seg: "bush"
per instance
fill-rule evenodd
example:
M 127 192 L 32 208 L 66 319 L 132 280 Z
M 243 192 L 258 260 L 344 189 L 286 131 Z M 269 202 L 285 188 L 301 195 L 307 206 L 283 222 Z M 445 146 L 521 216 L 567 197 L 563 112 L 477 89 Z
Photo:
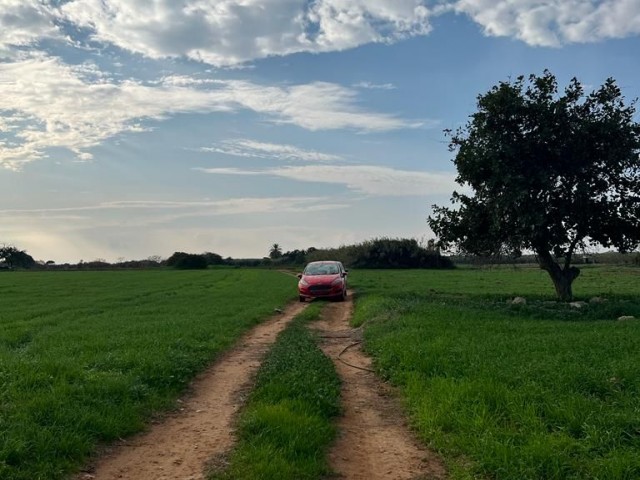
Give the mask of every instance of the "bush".
M 454 264 L 449 258 L 441 256 L 437 250 L 431 250 L 423 247 L 414 239 L 400 239 L 380 238 L 363 242 L 359 244 L 344 246 L 334 249 L 317 250 L 307 255 L 307 261 L 330 260 L 338 260 L 347 266 L 355 268 L 436 268 L 440 269 L 447 268 L 454 268 Z
M 168 258 L 166 262 L 167 266 L 169 266 L 180 269 L 206 269 L 208 266 L 207 258 L 203 255 L 197 254 L 190 254 L 182 252 L 176 252 Z

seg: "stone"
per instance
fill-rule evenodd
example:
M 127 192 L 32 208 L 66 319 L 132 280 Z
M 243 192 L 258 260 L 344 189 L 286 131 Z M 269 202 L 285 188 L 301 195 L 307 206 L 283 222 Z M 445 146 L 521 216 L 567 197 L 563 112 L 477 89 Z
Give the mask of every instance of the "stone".
M 607 302 L 607 299 L 597 296 L 596 297 L 592 297 L 589 301 L 590 304 L 601 304 Z
M 521 297 L 515 297 L 511 302 L 511 304 L 516 305 L 526 305 L 527 302 L 525 298 Z
M 582 301 L 578 301 L 574 302 L 570 302 L 569 305 L 571 308 L 580 309 L 581 309 L 587 306 L 588 305 L 586 302 Z
M 621 316 L 616 320 L 620 321 L 624 321 L 633 320 L 636 318 L 633 316 Z

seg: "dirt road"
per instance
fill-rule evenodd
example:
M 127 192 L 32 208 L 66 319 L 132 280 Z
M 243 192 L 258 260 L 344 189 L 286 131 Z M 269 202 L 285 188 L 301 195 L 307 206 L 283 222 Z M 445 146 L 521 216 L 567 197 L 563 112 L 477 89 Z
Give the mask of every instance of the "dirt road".
M 295 303 L 277 316 L 253 329 L 233 349 L 226 353 L 194 382 L 189 395 L 181 400 L 181 410 L 155 424 L 145 433 L 122 442 L 109 450 L 88 470 L 77 476 L 75 480 L 204 480 L 207 462 L 228 452 L 234 446 L 233 422 L 263 357 L 278 335 L 295 316 L 305 308 L 305 304 Z M 445 470 L 438 458 L 415 441 L 406 425 L 396 400 L 388 387 L 369 371 L 370 361 L 356 345 L 344 352 L 344 348 L 359 340 L 360 330 L 348 328 L 353 306 L 351 295 L 347 302 L 326 302 L 321 319 L 312 326 L 321 333 L 323 351 L 334 361 L 343 383 L 342 399 L 344 414 L 339 421 L 339 438 L 329 454 L 331 466 L 341 479 L 445 479 Z
M 361 330 L 348 327 L 353 307 L 351 295 L 348 302 L 328 303 L 323 312 L 321 320 L 313 325 L 323 337 L 322 348 L 325 354 L 332 358 L 343 383 L 342 398 L 344 414 L 339 421 L 339 438 L 330 453 L 330 463 L 341 478 L 357 480 L 422 479 L 444 479 L 446 475 L 443 465 L 437 456 L 420 445 L 413 437 L 406 424 L 397 401 L 392 395 L 390 388 L 382 382 L 370 370 L 371 360 L 362 353 L 359 344 L 353 344 L 361 340 Z
M 243 397 L 264 355 L 277 336 L 295 316 L 304 309 L 305 304 L 293 304 L 282 313 L 255 328 L 244 337 L 236 347 L 226 353 L 195 381 L 189 395 L 183 399 L 181 410 L 161 423 L 152 426 L 148 432 L 124 441 L 105 455 L 92 467 L 76 478 L 84 480 L 198 480 L 204 478 L 204 470 L 208 460 L 229 450 L 233 442 L 233 431 L 232 424 Z

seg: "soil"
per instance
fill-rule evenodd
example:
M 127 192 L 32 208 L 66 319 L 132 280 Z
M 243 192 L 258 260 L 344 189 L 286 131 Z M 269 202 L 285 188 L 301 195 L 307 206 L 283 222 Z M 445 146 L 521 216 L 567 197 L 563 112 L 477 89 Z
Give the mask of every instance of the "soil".
M 278 335 L 294 317 L 304 309 L 305 304 L 293 304 L 270 320 L 256 327 L 243 337 L 234 348 L 227 352 L 195 380 L 188 395 L 179 401 L 181 405 L 179 411 L 152 425 L 148 431 L 118 444 L 102 455 L 91 468 L 76 477 L 77 480 L 111 480 L 115 479 L 136 480 L 204 480 L 207 462 L 216 457 L 220 457 L 231 448 L 234 440 L 233 424 L 236 413 L 242 404 L 263 357 Z
M 234 442 L 234 420 L 251 387 L 253 379 L 262 359 L 277 336 L 295 316 L 305 308 L 305 304 L 295 303 L 270 320 L 256 327 L 243 337 L 234 348 L 227 352 L 195 380 L 186 396 L 179 401 L 180 410 L 154 423 L 147 432 L 122 441 L 102 453 L 88 469 L 76 476 L 74 480 L 203 480 L 209 464 L 221 467 Z M 370 369 L 371 360 L 360 350 L 361 330 L 348 328 L 353 306 L 350 294 L 346 302 L 327 302 L 320 320 L 312 326 L 321 333 L 323 351 L 334 361 L 343 384 L 342 393 L 343 414 L 338 422 L 339 436 L 329 455 L 329 461 L 338 478 L 375 480 L 382 479 L 445 479 L 446 472 L 439 458 L 416 441 L 407 426 L 393 389 L 378 379 Z
M 329 303 L 323 311 L 322 319 L 313 325 L 321 334 L 323 352 L 333 359 L 342 382 L 342 397 L 343 415 L 338 422 L 339 436 L 329 455 L 330 465 L 340 478 L 357 480 L 400 479 L 446 479 L 446 472 L 442 462 L 436 454 L 430 451 L 416 441 L 407 425 L 393 388 L 380 381 L 371 369 L 371 360 L 360 349 L 361 330 L 348 328 L 354 305 L 350 294 L 347 302 Z

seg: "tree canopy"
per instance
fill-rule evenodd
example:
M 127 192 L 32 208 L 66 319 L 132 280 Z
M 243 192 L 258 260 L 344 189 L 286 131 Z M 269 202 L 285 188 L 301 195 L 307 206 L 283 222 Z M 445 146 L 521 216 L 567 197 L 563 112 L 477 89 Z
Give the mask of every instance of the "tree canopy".
M 14 246 L 8 245 L 4 245 L 0 247 L 0 261 L 2 261 L 10 268 L 30 268 L 34 266 L 36 262 L 26 251 L 20 250 Z
M 575 77 L 561 93 L 554 75 L 547 71 L 541 76 L 519 77 L 514 81 L 501 82 L 486 93 L 478 96 L 477 109 L 464 128 L 447 132 L 458 173 L 456 180 L 464 189 L 452 195 L 452 208 L 434 206 L 428 222 L 444 248 L 455 247 L 462 252 L 483 255 L 530 250 L 536 254 L 541 268 L 549 273 L 559 297 L 565 300 L 572 299 L 572 282 L 581 272 L 571 263 L 576 251 L 592 246 L 614 247 L 623 252 L 633 250 L 640 242 L 640 125 L 634 121 L 635 103 L 626 104 L 619 87 L 611 78 L 591 94 L 585 94 L 583 85 Z
M 271 247 L 269 253 L 269 258 L 273 259 L 277 259 L 281 257 L 282 255 L 282 249 L 280 245 L 278 243 L 274 243 Z

